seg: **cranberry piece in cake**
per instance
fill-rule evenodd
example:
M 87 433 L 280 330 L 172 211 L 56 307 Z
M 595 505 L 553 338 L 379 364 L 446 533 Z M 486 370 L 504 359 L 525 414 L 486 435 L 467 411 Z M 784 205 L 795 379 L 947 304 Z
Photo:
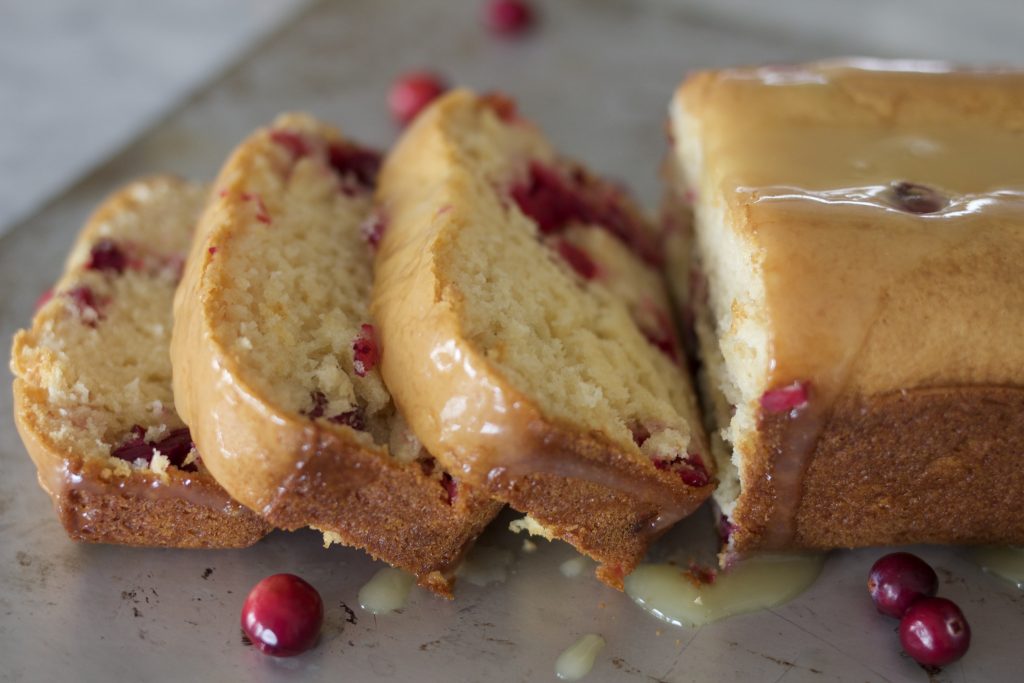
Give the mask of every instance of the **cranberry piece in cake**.
M 110 271 L 116 274 L 122 274 L 129 263 L 124 251 L 111 239 L 101 239 L 94 244 L 90 252 L 90 258 L 86 267 L 91 270 Z
M 299 577 L 292 574 L 276 574 L 263 579 L 250 592 L 244 603 L 241 615 L 241 627 L 255 647 L 265 654 L 282 657 L 298 655 L 312 648 L 318 638 L 323 621 L 323 603 L 320 595 L 314 587 Z
M 373 212 L 360 226 L 360 230 L 361 234 L 365 240 L 372 248 L 377 249 L 386 227 L 386 222 L 383 216 L 378 212 Z
M 288 150 L 296 158 L 307 155 L 311 152 L 311 148 L 307 140 L 300 134 L 293 131 L 282 129 L 275 129 L 270 132 L 270 136 L 273 141 Z
M 907 654 L 924 667 L 941 667 L 959 660 L 968 650 L 971 639 L 971 630 L 967 621 L 962 612 L 954 602 L 943 598 L 929 597 L 920 600 L 911 606 L 901 620 L 899 630 L 901 646 Z
M 140 459 L 148 463 L 152 461 L 154 451 L 158 452 L 168 458 L 171 465 L 185 471 L 196 471 L 195 465 L 191 463 L 186 466 L 185 461 L 193 448 L 193 444 L 189 429 L 185 427 L 173 430 L 168 435 L 156 442 L 147 442 L 145 439 L 146 429 L 139 425 L 134 425 L 130 431 L 129 436 L 117 447 L 111 451 L 111 456 L 124 460 L 130 463 Z
M 762 408 L 766 414 L 774 414 L 787 412 L 803 408 L 808 402 L 810 383 L 803 381 L 796 381 L 787 386 L 767 391 L 761 396 L 760 403 Z
M 879 612 L 892 617 L 900 618 L 914 602 L 924 597 L 930 597 L 936 594 L 938 586 L 938 578 L 932 567 L 919 557 L 909 553 L 898 552 L 886 555 L 875 562 L 869 573 L 868 588 L 870 596 Z
M 890 199 L 897 208 L 914 214 L 927 214 L 939 212 L 948 204 L 948 199 L 942 193 L 928 186 L 904 181 L 900 181 L 892 184 L 890 191 Z
M 362 324 L 360 335 L 353 341 L 353 367 L 355 372 L 359 377 L 363 377 L 375 368 L 379 360 L 379 353 L 375 337 L 373 325 Z
M 130 431 L 130 435 L 125 439 L 121 445 L 111 451 L 112 456 L 129 462 L 133 462 L 140 458 L 148 462 L 151 460 L 152 456 L 153 447 L 145 442 L 145 429 L 139 425 L 134 425 Z
M 597 264 L 585 250 L 564 239 L 561 239 L 556 242 L 555 247 L 557 252 L 567 264 L 581 277 L 585 280 L 592 280 L 600 276 L 600 270 Z
M 710 476 L 699 454 L 688 454 L 684 456 L 677 456 L 671 459 L 663 458 L 657 458 L 652 461 L 655 467 L 660 470 L 676 472 L 684 483 L 689 486 L 698 488 L 707 485 L 710 481 Z
M 329 422 L 348 426 L 357 431 L 366 431 L 365 417 L 363 413 L 359 408 L 341 413 L 335 416 L 328 418 Z
M 491 0 L 484 6 L 484 23 L 492 33 L 504 36 L 516 36 L 525 33 L 534 23 L 535 15 L 534 10 L 530 3 L 525 0 Z
M 448 88 L 442 79 L 434 73 L 423 71 L 418 71 L 406 74 L 395 82 L 391 88 L 388 99 L 390 109 L 395 121 L 404 126 L 410 122 L 428 105 Z
M 191 465 L 184 465 L 185 461 L 193 447 L 190 431 L 186 426 L 172 431 L 164 438 L 154 443 L 153 447 L 167 458 L 173 466 L 190 471 L 196 469 Z
M 88 285 L 80 285 L 67 291 L 66 295 L 73 301 L 78 312 L 90 326 L 95 326 L 97 320 L 101 318 L 100 303 L 93 291 Z
M 522 212 L 535 221 L 541 234 L 559 233 L 570 224 L 599 226 L 607 230 L 648 263 L 654 265 L 660 264 L 661 258 L 657 244 L 650 238 L 634 216 L 623 207 L 622 190 L 611 184 L 588 176 L 581 168 L 573 166 L 564 171 L 538 162 L 531 162 L 527 179 L 513 186 L 509 194 Z
M 458 485 L 449 473 L 443 473 L 441 479 L 441 483 L 447 494 L 447 501 L 449 504 L 453 504 L 458 494 Z
M 349 143 L 333 143 L 328 149 L 328 160 L 331 168 L 344 178 L 354 180 L 357 188 L 368 191 L 373 189 L 381 163 L 381 156 L 379 152 Z

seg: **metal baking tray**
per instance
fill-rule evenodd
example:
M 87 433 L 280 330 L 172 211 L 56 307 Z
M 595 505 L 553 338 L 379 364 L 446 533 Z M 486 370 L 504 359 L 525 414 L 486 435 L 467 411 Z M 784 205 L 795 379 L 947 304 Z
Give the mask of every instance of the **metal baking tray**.
M 483 548 L 504 548 L 510 561 L 504 579 L 483 587 L 463 581 L 451 603 L 415 589 L 401 613 L 375 616 L 358 608 L 357 590 L 381 567 L 356 550 L 323 548 L 314 532 L 278 533 L 243 551 L 172 551 L 74 544 L 64 537 L 12 425 L 10 392 L 0 394 L 0 679 L 6 681 L 289 681 L 553 681 L 557 655 L 584 633 L 600 633 L 607 642 L 586 681 L 921 681 L 928 675 L 899 652 L 895 623 L 876 614 L 865 592 L 866 572 L 880 550 L 832 553 L 815 585 L 789 604 L 695 628 L 679 628 L 659 622 L 588 574 L 567 579 L 558 568 L 575 553 L 565 544 L 539 541 L 535 553 L 523 552 L 523 541 L 496 523 L 480 542 Z M 317 2 L 145 134 L 0 240 L 0 337 L 6 340 L 30 319 L 34 299 L 56 278 L 74 235 L 92 208 L 120 183 L 141 174 L 170 170 L 196 179 L 211 179 L 228 151 L 249 131 L 284 110 L 306 110 L 340 124 L 350 136 L 384 147 L 396 134 L 385 107 L 387 89 L 394 76 L 412 67 L 434 67 L 454 83 L 509 92 L 564 151 L 631 185 L 650 206 L 658 200 L 658 163 L 665 151 L 664 120 L 669 96 L 688 68 L 829 57 L 830 46 L 760 33 L 657 3 L 576 0 L 545 4 L 543 21 L 525 41 L 497 41 L 480 29 L 476 3 L 423 0 L 412 2 Z M 983 573 L 961 548 L 915 548 L 939 569 L 942 594 L 960 603 L 971 623 L 975 638 L 968 656 L 932 678 L 938 681 L 1020 681 L 1019 633 L 1024 615 L 1024 595 L 1009 583 Z M 240 639 L 239 614 L 244 595 L 257 580 L 275 572 L 296 572 L 320 588 L 328 619 L 319 647 L 292 660 L 264 657 Z M 662 555 L 696 547 L 711 522 L 700 513 L 673 530 L 652 552 Z

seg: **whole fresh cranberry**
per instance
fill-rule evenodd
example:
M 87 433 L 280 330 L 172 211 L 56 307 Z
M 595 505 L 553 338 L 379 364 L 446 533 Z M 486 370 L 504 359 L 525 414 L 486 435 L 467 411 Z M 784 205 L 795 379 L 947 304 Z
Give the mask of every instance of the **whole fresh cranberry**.
M 938 580 L 936 573 L 925 561 L 915 555 L 904 552 L 897 552 L 886 555 L 875 562 L 869 573 L 868 586 L 869 593 L 879 613 L 898 618 L 902 617 L 910 606 L 921 598 L 934 596 L 937 592 Z
M 396 121 L 402 125 L 408 124 L 431 102 L 445 92 L 447 88 L 442 79 L 434 73 L 422 71 L 408 73 L 397 80 L 392 86 L 389 93 L 388 99 L 391 112 Z
M 485 6 L 484 23 L 493 33 L 498 35 L 513 36 L 522 34 L 532 26 L 534 21 L 534 12 L 532 6 L 525 0 L 490 0 Z
M 323 622 L 323 604 L 320 595 L 309 583 L 292 574 L 275 574 L 260 581 L 251 591 L 245 601 L 241 615 L 242 629 L 255 646 L 263 653 L 280 657 L 295 656 L 309 649 L 315 644 Z
M 970 647 L 971 630 L 961 610 L 952 601 L 942 598 L 930 597 L 919 600 L 908 609 L 901 620 L 899 630 L 900 640 L 903 650 L 918 663 L 926 667 L 939 667 L 947 665 L 960 659 Z

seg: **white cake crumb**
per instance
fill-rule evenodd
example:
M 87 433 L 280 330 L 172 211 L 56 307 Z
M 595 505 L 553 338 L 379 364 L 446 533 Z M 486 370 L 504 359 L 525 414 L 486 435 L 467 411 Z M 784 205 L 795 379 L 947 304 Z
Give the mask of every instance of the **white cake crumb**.
M 530 516 L 528 515 L 513 521 L 509 525 L 508 529 L 514 533 L 525 532 L 533 536 L 539 536 L 549 540 L 554 539 L 554 534 Z

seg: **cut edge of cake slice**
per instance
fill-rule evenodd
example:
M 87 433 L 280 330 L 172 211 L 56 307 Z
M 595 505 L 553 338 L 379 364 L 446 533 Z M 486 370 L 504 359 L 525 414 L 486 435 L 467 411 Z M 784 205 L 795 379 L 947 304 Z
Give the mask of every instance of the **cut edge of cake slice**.
M 37 468 L 40 485 L 51 496 L 60 520 L 71 539 L 143 546 L 200 548 L 243 547 L 255 543 L 271 529 L 264 521 L 230 498 L 208 473 L 172 403 L 169 351 L 172 299 L 195 223 L 205 198 L 205 188 L 167 175 L 132 182 L 106 199 L 79 234 L 60 279 L 38 304 L 32 327 L 17 333 L 12 350 L 14 413 L 18 431 Z

